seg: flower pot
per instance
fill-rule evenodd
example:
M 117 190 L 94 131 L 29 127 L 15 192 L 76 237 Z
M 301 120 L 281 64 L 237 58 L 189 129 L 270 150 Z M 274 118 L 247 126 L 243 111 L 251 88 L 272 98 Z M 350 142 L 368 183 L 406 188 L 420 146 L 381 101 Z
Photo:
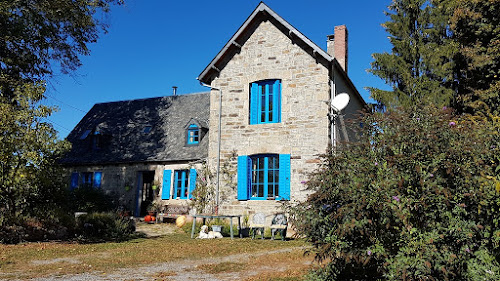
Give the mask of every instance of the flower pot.
M 218 225 L 213 225 L 211 226 L 212 230 L 212 231 L 216 232 L 220 232 L 220 234 L 222 230 L 222 226 Z
M 239 228 L 239 233 L 240 233 L 242 237 L 249 237 L 250 235 L 250 229 L 248 228 L 241 228 L 240 230 Z

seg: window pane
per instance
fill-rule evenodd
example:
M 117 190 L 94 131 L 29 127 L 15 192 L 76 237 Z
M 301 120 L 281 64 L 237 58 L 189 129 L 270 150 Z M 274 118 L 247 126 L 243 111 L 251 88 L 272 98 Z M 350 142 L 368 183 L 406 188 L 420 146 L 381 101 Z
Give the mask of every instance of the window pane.
M 263 184 L 259 184 L 258 187 L 258 197 L 264 197 L 264 186 Z

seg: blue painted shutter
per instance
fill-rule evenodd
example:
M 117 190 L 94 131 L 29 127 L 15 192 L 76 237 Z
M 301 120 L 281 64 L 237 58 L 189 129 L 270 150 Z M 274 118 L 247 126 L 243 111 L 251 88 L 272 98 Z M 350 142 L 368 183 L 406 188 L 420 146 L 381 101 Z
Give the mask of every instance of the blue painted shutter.
M 192 197 L 192 193 L 196 186 L 196 182 L 197 174 L 196 169 L 190 169 L 189 182 L 189 191 L 188 198 L 191 199 Z
M 141 206 L 140 202 L 142 202 L 142 183 L 143 185 L 142 178 L 142 174 L 143 173 L 139 172 L 137 174 L 137 179 L 136 190 L 137 188 L 136 195 L 136 200 L 134 216 L 137 217 L 141 216 L 140 215 L 141 209 L 140 211 Z
M 182 186 L 180 187 L 178 187 L 179 175 L 180 171 L 175 171 L 174 174 L 174 178 L 173 193 L 172 197 L 173 199 L 177 198 L 177 189 L 180 188 L 182 193 Z
M 278 123 L 281 122 L 281 82 L 280 80 L 276 80 L 272 86 L 273 86 L 273 118 L 272 122 Z
M 290 200 L 290 154 L 280 154 L 279 157 L 279 187 L 280 197 L 285 200 Z
M 259 109 L 258 103 L 259 99 L 258 90 L 259 88 L 257 83 L 252 83 L 251 85 L 250 98 L 250 124 L 256 124 L 258 123 Z
M 248 172 L 248 168 L 249 166 L 248 161 L 249 157 L 247 156 L 238 156 L 238 169 L 237 167 L 238 175 L 238 184 L 237 199 L 240 200 L 248 200 L 249 198 L 249 187 L 248 180 L 250 176 Z
M 93 186 L 95 188 L 99 188 L 101 187 L 102 173 L 103 172 L 96 172 L 94 173 Z
M 71 176 L 71 181 L 70 190 L 72 190 L 78 187 L 79 177 L 79 173 L 77 172 L 73 172 Z
M 171 178 L 171 170 L 164 170 L 163 175 L 162 193 L 161 198 L 162 200 L 166 200 L 170 199 Z

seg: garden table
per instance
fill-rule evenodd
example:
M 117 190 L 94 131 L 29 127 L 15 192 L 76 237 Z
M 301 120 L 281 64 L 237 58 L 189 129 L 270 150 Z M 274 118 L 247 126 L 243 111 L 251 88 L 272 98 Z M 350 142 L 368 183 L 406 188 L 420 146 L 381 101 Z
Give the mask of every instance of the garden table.
M 202 215 L 198 214 L 200 215 L 193 215 L 193 222 L 192 229 L 191 238 L 194 238 L 194 235 L 196 223 L 196 218 L 203 218 L 203 224 L 207 218 L 213 219 L 218 218 L 222 219 L 226 219 L 226 218 L 230 220 L 230 235 L 232 240 L 233 238 L 233 218 L 237 218 L 238 220 L 238 229 L 240 238 L 242 238 L 242 234 L 240 230 L 241 228 L 241 215 Z

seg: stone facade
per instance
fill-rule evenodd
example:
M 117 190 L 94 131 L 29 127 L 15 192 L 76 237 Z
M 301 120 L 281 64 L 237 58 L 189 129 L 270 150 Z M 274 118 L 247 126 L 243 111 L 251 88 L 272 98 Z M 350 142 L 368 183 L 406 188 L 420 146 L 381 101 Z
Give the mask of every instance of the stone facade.
M 185 163 L 141 163 L 119 164 L 84 166 L 67 167 L 69 174 L 73 173 L 98 172 L 102 172 L 101 187 L 102 191 L 116 199 L 118 204 L 127 210 L 132 211 L 134 215 L 137 207 L 141 209 L 140 202 L 138 205 L 138 188 L 142 183 L 139 174 L 146 172 L 150 172 L 154 173 L 154 184 L 157 188 L 154 193 L 154 201 L 158 202 L 162 205 L 172 204 L 173 205 L 188 205 L 190 200 L 178 199 L 161 200 L 161 195 L 163 191 L 163 178 L 164 170 L 172 170 L 170 183 L 174 182 L 174 170 L 200 169 L 202 164 L 196 163 Z M 173 184 L 168 187 L 170 190 L 170 194 L 173 194 Z
M 304 186 L 301 182 L 307 180 L 307 175 L 315 169 L 320 161 L 319 155 L 325 153 L 329 142 L 328 103 L 330 90 L 329 77 L 329 70 L 301 48 L 269 21 L 262 21 L 241 48 L 240 52 L 233 57 L 221 71 L 219 77 L 213 80 L 212 86 L 222 90 L 221 141 L 221 163 L 229 161 L 233 152 L 239 155 L 249 155 L 265 153 L 284 154 L 291 154 L 291 179 L 290 196 L 293 201 L 306 199 L 307 194 L 303 191 Z M 281 95 L 281 123 L 249 125 L 249 103 L 250 83 L 266 79 L 281 79 L 282 90 Z M 241 213 L 267 209 L 267 213 L 273 213 L 280 204 L 275 201 L 238 201 L 234 190 L 230 189 L 221 182 L 221 192 L 227 194 L 226 198 L 221 198 L 220 213 Z M 219 90 L 211 93 L 209 157 L 212 169 L 216 168 L 218 149 L 218 122 Z M 231 166 L 236 171 L 236 162 L 232 161 Z

